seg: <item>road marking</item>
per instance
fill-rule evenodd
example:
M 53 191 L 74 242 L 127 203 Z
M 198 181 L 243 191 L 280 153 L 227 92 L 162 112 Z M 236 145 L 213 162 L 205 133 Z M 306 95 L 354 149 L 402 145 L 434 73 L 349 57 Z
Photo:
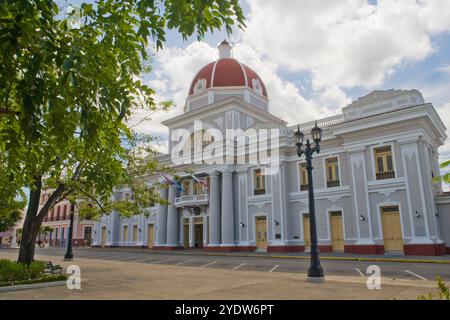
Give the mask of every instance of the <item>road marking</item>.
M 120 258 L 124 256 L 119 255 L 121 256 L 114 255 L 116 256 L 113 255 L 111 256 L 101 256 L 97 259 L 103 259 L 107 260 Z
M 205 268 L 218 262 L 214 261 L 209 263 L 208 263 L 202 266 L 201 267 L 201 268 Z
M 192 261 L 190 260 L 184 260 L 186 261 L 182 261 L 180 262 L 175 264 L 175 265 L 179 265 Z
M 159 263 L 166 262 L 172 260 L 172 258 L 168 259 L 166 259 L 154 261 L 153 263 Z
M 361 277 L 365 278 L 365 276 L 361 271 L 360 269 L 356 268 L 354 269 L 359 273 Z
M 275 265 L 273 268 L 268 271 L 268 272 L 272 272 L 278 268 L 279 266 L 280 265 Z
M 413 272 L 409 270 L 405 270 L 405 272 L 406 272 L 414 276 L 415 276 L 420 279 L 426 281 L 428 281 L 428 279 L 424 278 L 424 277 Z
M 232 269 L 232 270 L 236 270 L 245 265 L 248 265 L 245 263 L 243 263 L 233 268 Z

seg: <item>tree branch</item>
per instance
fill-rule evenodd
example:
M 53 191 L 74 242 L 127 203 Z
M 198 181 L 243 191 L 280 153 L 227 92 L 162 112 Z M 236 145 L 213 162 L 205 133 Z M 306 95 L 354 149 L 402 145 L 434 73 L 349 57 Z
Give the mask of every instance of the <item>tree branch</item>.
M 82 190 L 77 190 L 87 196 L 89 198 L 95 201 L 99 207 L 102 212 L 106 214 L 108 213 L 104 208 L 100 202 L 99 202 L 97 198 L 96 198 L 90 194 Z
M 66 190 L 66 186 L 63 184 L 59 184 L 55 191 L 51 194 L 49 198 L 41 209 L 38 214 L 38 218 L 43 219 L 48 212 L 50 208 L 54 205 L 62 193 Z

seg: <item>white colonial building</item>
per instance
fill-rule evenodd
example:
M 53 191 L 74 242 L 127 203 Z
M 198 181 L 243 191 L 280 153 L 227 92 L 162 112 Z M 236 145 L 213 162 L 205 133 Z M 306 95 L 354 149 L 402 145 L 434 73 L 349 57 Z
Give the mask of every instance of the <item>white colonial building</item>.
M 263 82 L 252 69 L 232 58 L 230 45 L 224 41 L 219 47 L 219 59 L 203 67 L 193 79 L 186 102 L 184 113 L 164 122 L 170 132 L 169 153 L 158 156 L 159 163 L 174 167 L 184 191 L 180 192 L 173 186 L 160 191 L 162 197 L 168 199 L 169 205 L 151 207 L 149 217 L 142 214 L 125 220 L 115 213 L 102 217 L 94 231 L 94 246 L 131 246 L 164 249 L 203 248 L 207 250 L 236 251 L 300 252 L 309 250 L 310 241 L 308 203 L 308 183 L 304 157 L 298 158 L 292 136 L 297 127 L 288 127 L 286 122 L 270 113 L 268 94 Z M 418 90 L 389 90 L 372 92 L 342 109 L 342 114 L 316 121 L 323 130 L 320 153 L 313 156 L 313 178 L 319 248 L 321 252 L 339 251 L 360 254 L 382 254 L 391 252 L 412 255 L 443 255 L 450 246 L 450 196 L 444 194 L 440 183 L 434 181 L 433 177 L 439 176 L 438 149 L 446 139 L 446 129 L 431 103 L 426 103 Z M 263 128 L 271 132 L 270 139 L 259 138 L 257 143 L 249 136 L 243 140 L 226 137 L 226 129 L 254 130 L 259 134 Z M 270 163 L 262 161 L 252 162 L 255 150 L 268 143 Z M 209 188 L 203 188 L 185 170 L 192 170 L 196 176 L 209 181 Z M 178 143 L 179 137 L 174 133 L 182 131 L 192 133 L 192 139 Z M 299 124 L 307 139 L 314 122 Z M 127 190 L 117 190 L 117 198 L 127 197 Z M 185 162 L 174 161 L 174 155 L 182 153 Z M 272 132 L 278 132 L 280 138 L 275 142 Z M 156 181 L 159 176 L 148 176 L 149 182 Z M 198 128 L 194 121 L 201 121 L 202 129 Z M 179 145 L 186 147 L 180 152 Z M 221 133 L 225 138 L 219 139 Z

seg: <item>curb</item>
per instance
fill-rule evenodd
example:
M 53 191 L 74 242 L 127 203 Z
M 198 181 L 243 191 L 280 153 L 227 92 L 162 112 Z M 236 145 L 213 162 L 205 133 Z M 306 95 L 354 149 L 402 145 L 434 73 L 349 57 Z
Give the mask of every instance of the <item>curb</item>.
M 117 248 L 113 249 L 97 249 L 96 247 L 95 251 L 110 251 L 129 252 L 150 253 L 171 254 L 186 255 L 209 256 L 237 257 L 252 257 L 270 259 L 289 259 L 308 260 L 311 258 L 308 256 L 301 256 L 279 255 L 259 255 L 249 254 L 229 253 L 225 254 L 221 253 L 205 252 L 191 252 L 169 251 L 142 251 L 130 249 L 125 249 L 117 250 Z M 381 258 L 347 257 L 337 257 L 321 256 L 319 260 L 342 261 L 351 261 L 374 262 L 386 262 L 409 263 L 416 263 L 439 264 L 450 264 L 450 260 L 438 260 L 416 259 L 386 258 Z
M 31 284 L 8 286 L 0 287 L 0 292 L 10 292 L 24 290 L 41 288 L 50 287 L 61 286 L 66 285 L 67 281 L 52 281 L 54 282 L 50 282 Z

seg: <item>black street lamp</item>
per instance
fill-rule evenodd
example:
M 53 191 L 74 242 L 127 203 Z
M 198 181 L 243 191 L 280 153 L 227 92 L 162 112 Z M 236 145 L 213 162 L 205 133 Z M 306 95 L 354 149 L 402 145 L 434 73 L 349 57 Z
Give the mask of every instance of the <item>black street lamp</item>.
M 311 136 L 315 143 L 314 147 L 311 146 L 309 139 L 306 140 L 306 144 L 304 149 L 302 149 L 303 139 L 304 141 L 304 135 L 300 130 L 299 126 L 293 137 L 295 145 L 297 146 L 297 154 L 300 158 L 304 154 L 307 162 L 308 188 L 309 204 L 310 226 L 310 236 L 311 240 L 310 257 L 311 255 L 310 264 L 307 274 L 307 280 L 314 282 L 324 282 L 324 277 L 323 270 L 320 264 L 317 236 L 315 211 L 313 182 L 312 175 L 312 156 L 314 152 L 320 153 L 320 143 L 322 136 L 322 130 L 318 127 L 316 122 L 314 127 L 311 131 Z
M 72 203 L 71 207 L 70 220 L 70 225 L 68 237 L 68 241 L 67 250 L 64 259 L 65 261 L 69 261 L 73 260 L 72 244 L 73 232 L 74 213 L 74 207 Z

